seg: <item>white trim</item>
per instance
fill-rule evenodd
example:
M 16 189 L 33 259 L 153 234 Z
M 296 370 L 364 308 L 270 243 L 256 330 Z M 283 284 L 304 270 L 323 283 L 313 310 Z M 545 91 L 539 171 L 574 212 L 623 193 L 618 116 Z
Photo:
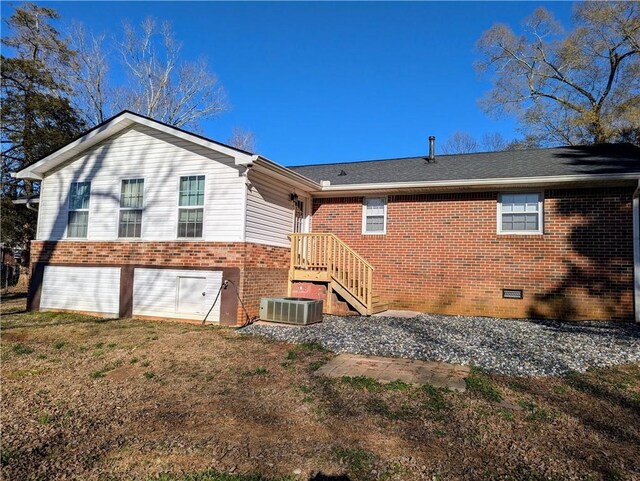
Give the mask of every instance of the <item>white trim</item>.
M 280 165 L 264 157 L 256 155 L 252 164 L 253 170 L 259 173 L 264 173 L 278 180 L 284 181 L 296 188 L 313 192 L 318 191 L 322 188 L 320 184 L 286 167 Z
M 640 180 L 633 196 L 632 204 L 633 226 L 633 246 L 634 268 L 634 295 L 635 321 L 640 324 Z
M 249 173 L 252 167 L 253 166 L 244 166 L 245 170 L 242 174 L 243 191 L 242 206 L 241 215 L 242 219 L 241 232 L 241 242 L 246 242 L 246 231 L 248 204 L 249 191 L 250 187 Z
M 506 191 L 498 193 L 497 204 L 496 202 L 497 216 L 497 235 L 540 235 L 544 234 L 544 191 L 520 191 L 512 192 Z M 521 194 L 536 194 L 539 196 L 538 205 L 538 230 L 512 231 L 504 231 L 502 228 L 502 219 L 503 215 L 502 208 L 502 199 L 503 195 L 518 195 Z
M 252 162 L 255 156 L 198 136 L 135 114 L 125 111 L 110 120 L 102 125 L 56 151 L 32 165 L 13 174 L 12 177 L 41 180 L 47 172 L 59 165 L 118 132 L 134 124 L 143 125 L 205 147 L 229 156 L 235 159 L 236 165 L 244 165 Z
M 343 192 L 367 190 L 396 190 L 414 188 L 413 189 L 435 187 L 470 187 L 474 186 L 485 187 L 493 187 L 515 185 L 523 185 L 529 187 L 535 187 L 531 184 L 538 184 L 543 185 L 591 181 L 622 180 L 637 180 L 640 173 L 630 173 L 626 174 L 592 174 L 557 176 L 478 179 L 453 180 L 439 181 L 405 182 L 373 183 L 362 184 L 330 185 L 323 184 L 321 188 L 321 193 Z
M 386 235 L 387 231 L 387 212 L 388 196 L 372 196 L 363 198 L 362 205 L 362 235 Z M 366 216 L 367 200 L 372 200 L 374 199 L 381 199 L 384 201 L 383 210 L 383 230 L 374 232 L 366 232 Z
M 199 172 L 201 173 L 180 174 L 178 177 L 177 187 L 176 210 L 175 239 L 188 241 L 199 240 L 205 240 L 206 215 L 205 217 L 207 202 L 207 195 L 208 177 L 206 173 Z M 194 176 L 203 176 L 205 181 L 202 206 L 180 206 L 180 180 L 184 177 L 192 177 Z M 178 237 L 179 229 L 179 223 L 180 211 L 181 209 L 188 210 L 198 209 L 202 208 L 203 212 L 202 231 L 202 235 L 198 237 Z
M 310 216 L 311 208 L 312 198 L 304 194 L 295 194 L 298 195 L 298 200 L 302 202 L 303 206 L 302 232 L 299 233 L 310 233 L 310 222 L 311 214 Z M 292 205 L 292 213 L 291 228 L 291 232 L 296 233 L 295 229 L 296 225 L 296 207 L 294 201 L 290 201 Z
M 33 204 L 37 204 L 40 202 L 39 197 L 35 197 L 31 198 L 21 198 L 13 200 L 12 202 L 14 205 L 18 205 Z

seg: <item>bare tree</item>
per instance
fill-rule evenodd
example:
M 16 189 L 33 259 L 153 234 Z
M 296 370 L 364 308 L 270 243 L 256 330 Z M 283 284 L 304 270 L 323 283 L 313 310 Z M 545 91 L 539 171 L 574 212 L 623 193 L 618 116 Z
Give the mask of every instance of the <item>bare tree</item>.
M 482 149 L 485 151 L 489 151 L 492 152 L 506 150 L 508 143 L 506 139 L 498 132 L 484 133 L 481 140 Z
M 479 145 L 476 139 L 472 135 L 467 132 L 461 131 L 456 131 L 443 143 L 442 150 L 444 154 L 460 154 L 476 152 L 479 150 Z
M 256 137 L 254 133 L 250 131 L 242 129 L 238 127 L 234 127 L 232 130 L 232 134 L 228 141 L 229 145 L 244 151 L 251 152 L 255 152 Z
M 564 144 L 595 143 L 617 140 L 624 135 L 632 137 L 640 128 L 640 6 L 638 2 L 581 2 L 576 5 L 574 13 L 576 27 L 566 35 L 550 12 L 540 7 L 524 22 L 524 33 L 518 36 L 508 25 L 496 24 L 483 34 L 477 45 L 483 59 L 476 65 L 480 72 L 490 71 L 493 75 L 493 87 L 481 103 L 488 112 L 499 114 L 515 114 L 520 122 L 521 130 L 530 137 L 547 144 L 560 143 Z
M 71 77 L 73 78 L 75 94 L 74 99 L 74 106 L 84 117 L 86 122 L 92 126 L 101 123 L 113 114 L 116 103 L 116 89 L 111 87 L 107 76 L 109 71 L 108 52 L 105 34 L 95 35 L 86 33 L 83 25 L 75 22 L 71 27 L 71 47 L 77 52 L 74 67 L 71 72 Z
M 155 20 L 148 18 L 141 25 L 139 30 L 128 24 L 124 24 L 124 36 L 118 47 L 119 52 L 127 73 L 129 82 L 122 100 L 121 106 L 175 126 L 193 126 L 198 120 L 214 117 L 227 110 L 226 95 L 216 76 L 209 71 L 206 60 L 202 59 L 194 62 L 180 61 L 181 46 L 174 38 L 170 25 L 166 22 L 159 26 Z

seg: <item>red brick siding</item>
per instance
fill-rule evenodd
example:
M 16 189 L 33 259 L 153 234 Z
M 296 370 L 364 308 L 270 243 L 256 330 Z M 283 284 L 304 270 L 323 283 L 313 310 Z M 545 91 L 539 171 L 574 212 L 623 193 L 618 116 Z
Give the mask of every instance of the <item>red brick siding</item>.
M 633 314 L 632 188 L 611 188 L 607 189 L 549 190 L 544 193 L 544 235 L 498 235 L 496 224 L 497 193 L 420 194 L 388 197 L 387 235 L 361 235 L 362 198 L 314 199 L 313 232 L 333 232 L 374 265 L 374 292 L 394 308 L 451 314 L 471 314 L 504 317 L 557 317 L 569 319 L 631 319 Z M 502 299 L 502 288 L 523 288 L 524 300 Z
M 260 299 L 264 297 L 279 297 L 286 296 L 288 288 L 288 274 L 290 258 L 290 248 L 275 247 L 258 244 L 246 244 L 246 260 L 242 275 L 243 283 L 243 300 L 251 316 L 258 316 Z
M 63 264 L 81 264 L 151 265 L 167 267 L 238 267 L 240 271 L 240 286 L 241 296 L 251 316 L 258 315 L 259 297 L 286 295 L 288 264 L 290 252 L 288 248 L 277 247 L 248 243 L 182 242 L 113 242 L 91 241 L 31 241 L 32 262 Z M 239 304 L 237 316 L 238 323 L 244 322 L 246 315 Z

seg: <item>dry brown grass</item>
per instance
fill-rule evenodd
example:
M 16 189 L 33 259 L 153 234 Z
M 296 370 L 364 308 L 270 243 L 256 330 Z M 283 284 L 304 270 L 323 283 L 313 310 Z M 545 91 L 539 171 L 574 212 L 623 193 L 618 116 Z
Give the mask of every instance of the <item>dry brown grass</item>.
M 24 296 L 3 299 L 1 335 L 2 385 L 2 472 L 5 479 L 153 479 L 163 473 L 180 475 L 214 469 L 221 472 L 258 473 L 271 477 L 291 476 L 298 468 L 303 473 L 291 479 L 308 479 L 318 472 L 354 480 L 471 479 L 640 479 L 640 365 L 631 365 L 556 379 L 522 379 L 474 374 L 474 390 L 463 394 L 396 383 L 383 388 L 368 380 L 330 380 L 314 376 L 312 369 L 333 356 L 313 346 L 299 347 L 238 334 L 235 330 L 166 322 L 107 320 L 57 313 L 24 313 Z

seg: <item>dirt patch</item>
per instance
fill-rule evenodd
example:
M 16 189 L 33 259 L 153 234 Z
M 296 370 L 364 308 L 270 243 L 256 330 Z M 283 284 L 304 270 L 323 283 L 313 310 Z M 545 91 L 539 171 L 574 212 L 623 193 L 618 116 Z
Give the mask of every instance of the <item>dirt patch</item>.
M 488 375 L 474 370 L 472 386 L 467 393 L 456 393 L 429 386 L 411 386 L 398 382 L 382 385 L 370 379 L 326 379 L 313 372 L 334 356 L 315 345 L 292 345 L 239 334 L 234 330 L 165 322 L 121 320 L 107 321 L 76 315 L 16 313 L 2 315 L 2 474 L 4 479 L 149 479 L 164 473 L 179 475 L 214 469 L 221 472 L 258 473 L 272 478 L 311 479 L 319 472 L 354 480 L 470 479 L 640 479 L 637 457 L 640 440 L 640 365 L 630 365 L 561 378 L 527 379 Z

